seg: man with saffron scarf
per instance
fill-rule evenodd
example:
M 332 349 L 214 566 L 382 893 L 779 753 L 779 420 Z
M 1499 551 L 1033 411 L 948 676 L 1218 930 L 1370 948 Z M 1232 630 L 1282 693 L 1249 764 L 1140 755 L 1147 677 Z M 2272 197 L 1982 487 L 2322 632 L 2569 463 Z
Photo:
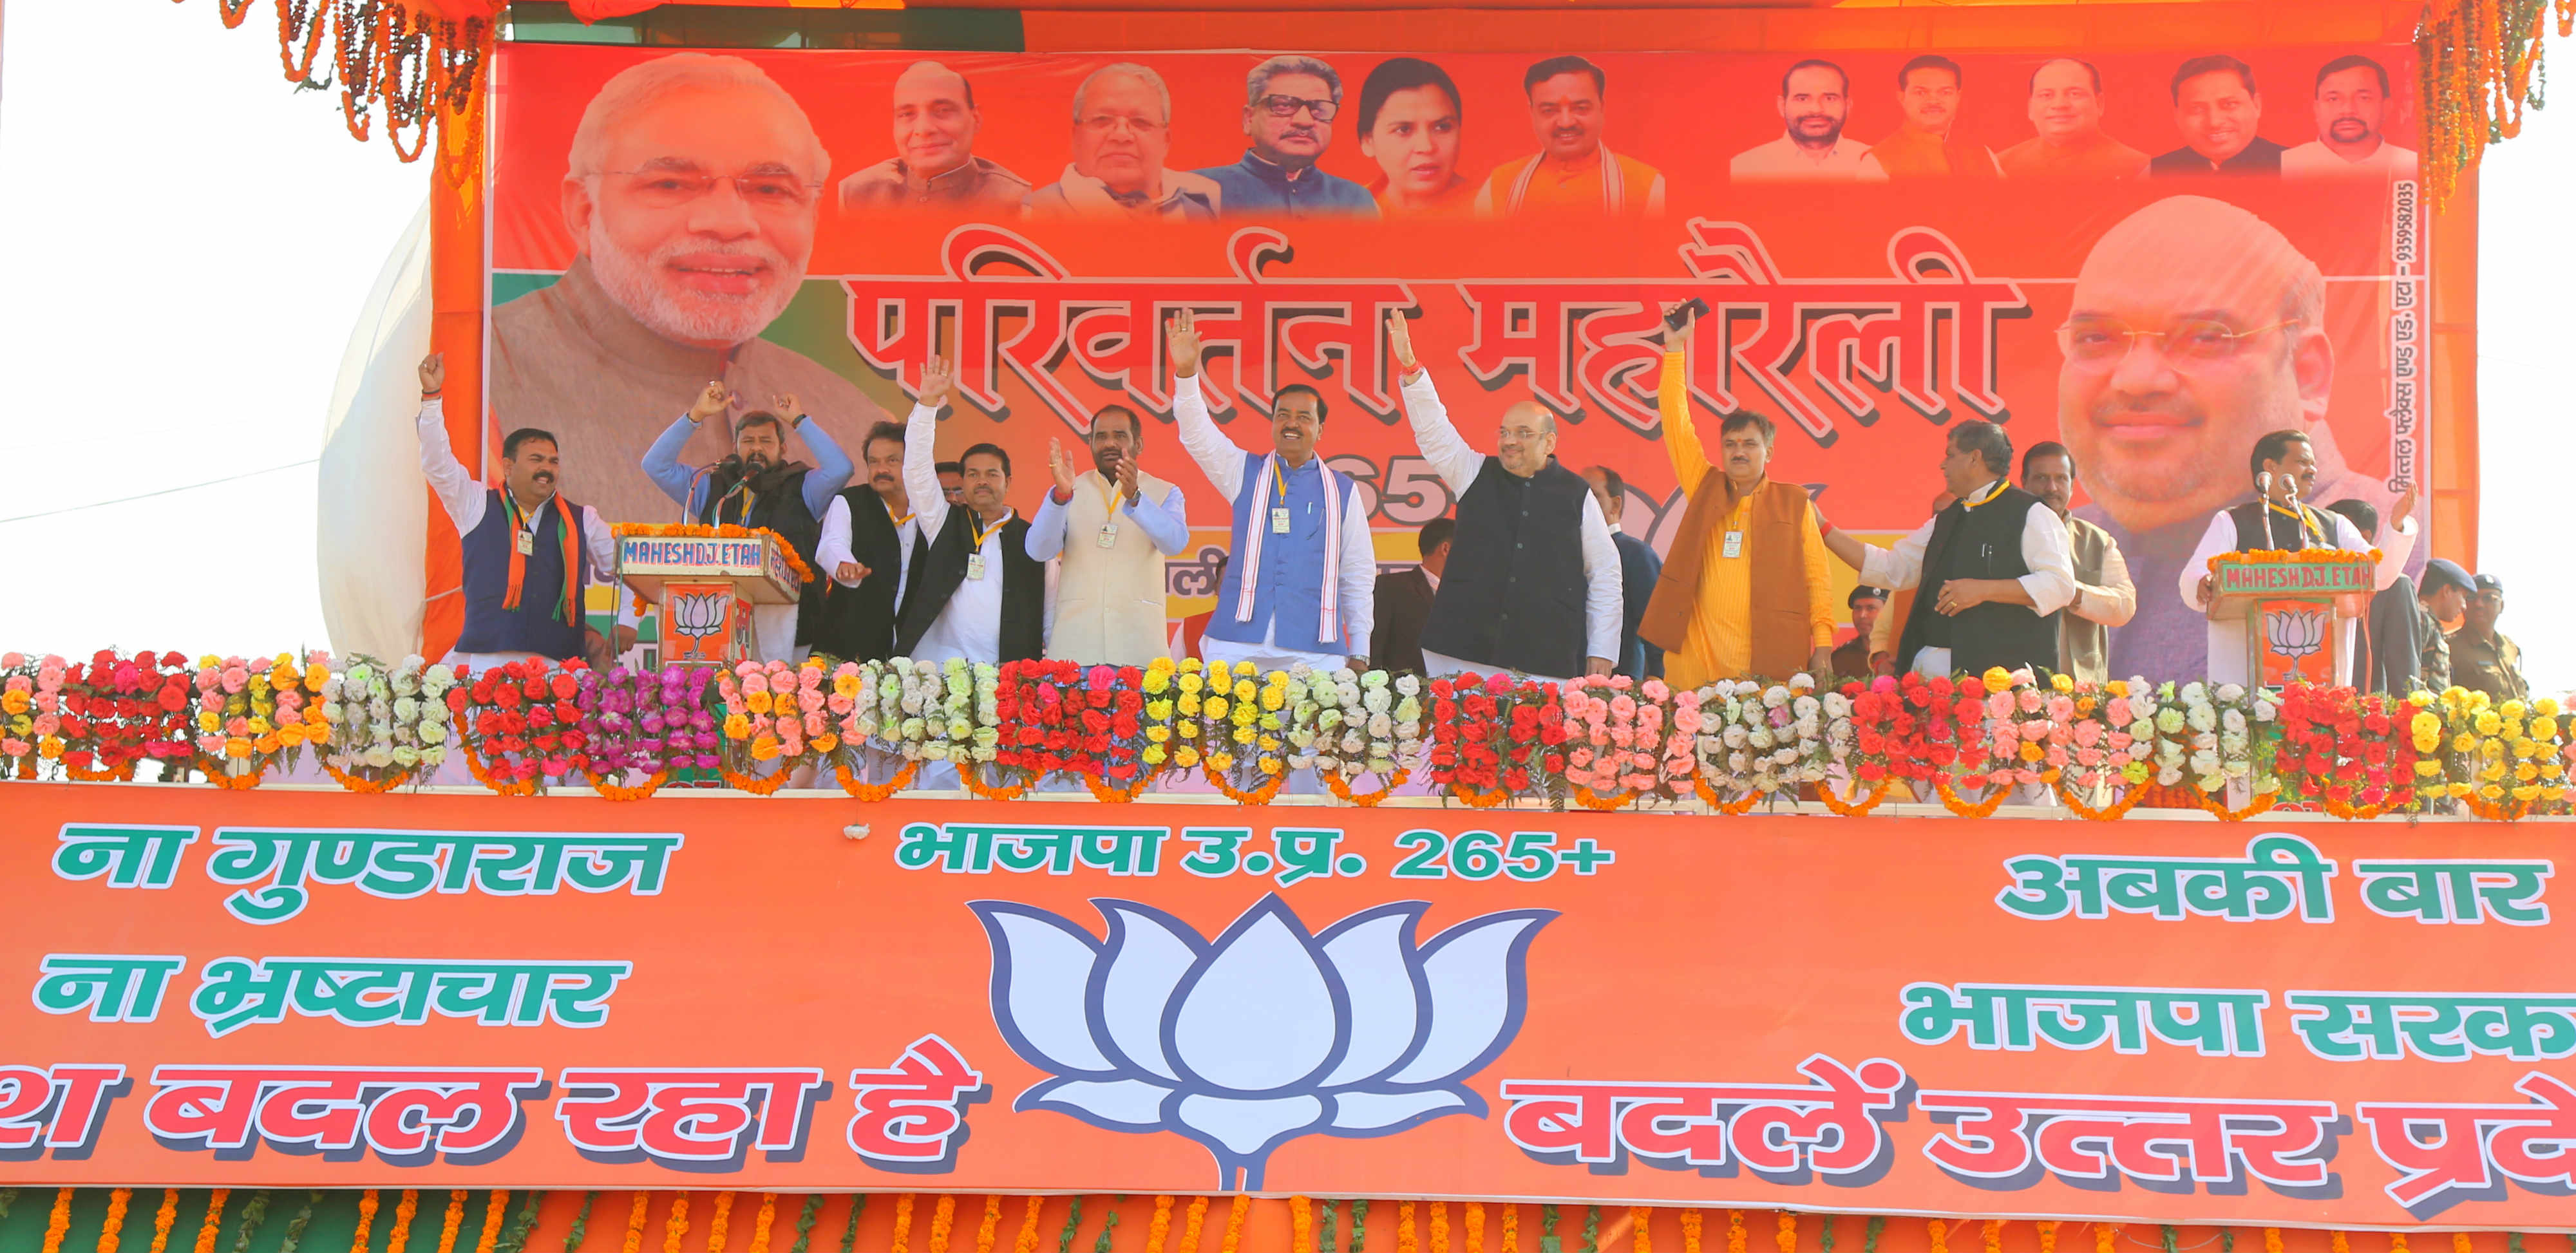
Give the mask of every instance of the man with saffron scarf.
M 1666 322 L 1664 365 L 1658 392 L 1665 446 L 1689 503 L 1638 631 L 1642 638 L 1665 650 L 1666 678 L 1677 689 L 1695 688 L 1713 680 L 1755 676 L 1782 681 L 1802 671 L 1821 677 L 1831 673 L 1837 614 L 1832 608 L 1828 552 L 1813 505 L 1803 487 L 1766 478 L 1775 428 L 1769 420 L 1748 412 L 1731 413 L 1721 426 L 1720 462 L 1710 462 L 1696 434 L 1690 410 L 1684 352 L 1692 327 L 1686 318 L 1678 327 Z
M 1994 154 L 1980 144 L 1958 137 L 1957 127 L 1964 91 L 1963 73 L 1956 62 L 1938 55 L 1920 55 L 1900 69 L 1898 102 L 1903 121 L 1898 131 L 1869 150 L 1858 167 L 1857 176 L 1863 182 L 1946 176 L 1994 178 L 2000 174 Z
M 1266 671 L 1302 662 L 1318 669 L 1365 668 L 1367 642 L 1374 625 L 1375 558 L 1363 503 L 1345 478 L 1324 465 L 1316 450 L 1327 408 L 1318 391 L 1301 383 L 1281 388 L 1273 404 L 1270 451 L 1258 454 L 1226 437 L 1210 418 L 1199 375 L 1201 345 L 1190 310 L 1181 310 L 1166 325 L 1166 335 L 1173 380 L 1173 410 L 1182 444 L 1232 510 L 1229 557 L 1201 646 L 1201 658 L 1211 663 L 1251 662 Z
M 1503 163 L 1491 173 L 1477 194 L 1473 205 L 1478 216 L 1559 215 L 1580 214 L 1629 219 L 1662 217 L 1667 183 L 1661 173 L 1641 161 L 1612 153 L 1606 146 L 1606 75 L 1598 66 L 1579 56 L 1560 56 L 1537 62 L 1524 75 L 1524 86 L 1540 153 Z
M 557 441 L 551 433 L 533 428 L 516 429 L 503 440 L 504 486 L 486 489 L 468 473 L 451 450 L 443 412 L 443 356 L 432 353 L 418 367 L 423 399 L 417 422 L 422 469 L 461 537 L 465 619 L 455 646 L 443 661 L 480 671 L 520 660 L 585 658 L 599 668 L 633 644 L 631 601 L 620 595 L 615 646 L 585 623 L 581 593 L 592 584 L 613 584 L 615 540 L 596 508 L 568 503 L 555 491 L 561 467 Z

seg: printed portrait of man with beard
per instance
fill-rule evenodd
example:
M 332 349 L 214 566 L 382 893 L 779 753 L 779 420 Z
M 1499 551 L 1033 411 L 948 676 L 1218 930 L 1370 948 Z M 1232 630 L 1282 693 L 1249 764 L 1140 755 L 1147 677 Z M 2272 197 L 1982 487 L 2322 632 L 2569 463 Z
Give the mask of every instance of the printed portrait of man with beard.
M 856 447 L 882 413 L 852 383 L 801 354 L 760 337 L 792 301 L 805 277 L 830 162 L 804 109 L 758 67 L 739 57 L 680 52 L 634 66 L 612 77 L 590 101 L 575 132 L 561 189 L 562 212 L 579 256 L 558 282 L 494 310 L 489 386 L 494 422 L 503 429 L 534 425 L 557 432 L 566 453 L 564 493 L 622 521 L 670 521 L 677 509 L 640 467 L 652 441 L 714 381 L 738 398 L 793 394 L 843 447 Z M 703 465 L 725 455 L 731 420 L 707 423 L 678 460 Z

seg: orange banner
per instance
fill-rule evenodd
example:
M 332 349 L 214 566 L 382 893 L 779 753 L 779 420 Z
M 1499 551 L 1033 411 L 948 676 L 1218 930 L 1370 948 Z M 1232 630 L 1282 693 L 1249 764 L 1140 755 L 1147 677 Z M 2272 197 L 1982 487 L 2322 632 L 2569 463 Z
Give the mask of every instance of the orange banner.
M 511 44 L 497 56 L 488 420 L 562 435 L 565 491 L 619 519 L 665 520 L 689 474 L 727 453 L 724 424 L 672 428 L 709 380 L 734 388 L 737 415 L 795 401 L 858 463 L 870 424 L 903 415 L 933 349 L 961 358 L 941 457 L 990 439 L 1015 458 L 1011 502 L 1033 511 L 1052 439 L 1074 444 L 1112 402 L 1147 415 L 1146 467 L 1185 489 L 1196 536 L 1167 583 L 1174 618 L 1205 608 L 1229 510 L 1173 437 L 1163 319 L 1188 307 L 1209 347 L 1209 404 L 1234 438 L 1266 451 L 1266 416 L 1284 387 L 1313 386 L 1328 406 L 1322 452 L 1362 488 L 1387 562 L 1410 563 L 1414 530 L 1453 504 L 1407 427 L 1381 319 L 1397 311 L 1469 442 L 1483 450 L 1505 404 L 1534 399 L 1560 420 L 1559 459 L 1623 474 L 1621 528 L 1663 548 L 1682 516 L 1656 404 L 1661 304 L 1705 300 L 1689 344 L 1688 407 L 1709 441 L 1722 416 L 1752 410 L 1778 424 L 1771 474 L 1807 485 L 1835 525 L 1885 534 L 1922 523 L 1947 429 L 1965 419 L 2004 422 L 2018 448 L 2060 439 L 2077 461 L 2076 507 L 2120 543 L 2140 596 L 2137 617 L 2111 633 L 2111 672 L 2181 680 L 2205 673 L 2206 622 L 2182 600 L 2183 565 L 2216 511 L 2251 495 L 2250 448 L 2264 431 L 2297 426 L 2316 439 L 2315 504 L 2354 499 L 2386 516 L 2426 483 L 2428 343 L 2412 45 L 2211 48 L 2042 55 L 1953 52 L 1381 56 L 891 54 L 830 51 L 707 53 Z M 676 462 L 644 470 L 668 430 Z
M 489 798 L 12 785 L 4 872 L 24 889 L 0 921 L 0 962 L 30 989 L 0 1020 L 0 1173 L 18 1183 L 1171 1192 L 1412 1195 L 2290 1225 L 2550 1228 L 2574 1223 L 2576 997 L 2548 982 L 2576 958 L 2552 919 L 2554 829 L 1591 815 L 732 799 L 531 801 L 498 820 Z

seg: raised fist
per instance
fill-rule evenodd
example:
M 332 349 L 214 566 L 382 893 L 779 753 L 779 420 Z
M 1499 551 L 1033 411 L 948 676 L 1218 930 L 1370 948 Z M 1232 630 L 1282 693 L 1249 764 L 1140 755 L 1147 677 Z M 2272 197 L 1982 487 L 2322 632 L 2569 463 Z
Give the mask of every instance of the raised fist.
M 436 394 L 442 390 L 444 376 L 443 355 L 434 352 L 423 358 L 417 370 L 423 396 Z
M 735 397 L 721 381 L 710 381 L 698 396 L 687 416 L 694 422 L 701 422 L 724 415 L 733 403 Z

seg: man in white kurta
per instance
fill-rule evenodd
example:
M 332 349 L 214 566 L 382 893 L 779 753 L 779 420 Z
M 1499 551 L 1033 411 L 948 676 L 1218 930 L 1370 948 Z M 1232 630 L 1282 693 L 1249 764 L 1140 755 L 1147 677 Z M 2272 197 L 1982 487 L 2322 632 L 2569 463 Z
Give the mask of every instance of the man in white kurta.
M 1136 413 L 1122 405 L 1109 405 L 1094 414 L 1086 442 L 1094 465 L 1077 476 L 1060 445 L 1050 441 L 1050 468 L 1055 483 L 1032 520 L 1025 542 L 1028 556 L 1041 562 L 1059 559 L 1054 620 L 1048 635 L 1047 657 L 1081 663 L 1141 667 L 1169 654 L 1166 558 L 1184 550 L 1189 537 L 1185 503 L 1178 487 L 1142 471 L 1139 462 L 1143 432 Z
M 2261 549 L 2286 551 L 2316 548 L 2366 552 L 2372 547 L 2347 518 L 2300 502 L 2318 478 L 2318 463 L 2311 440 L 2295 430 L 2267 433 L 2257 444 L 2257 487 L 2262 492 L 2258 544 Z M 2252 511 L 2251 502 L 2215 514 L 2177 580 L 2184 603 L 2205 613 L 2211 601 L 2214 581 L 2209 564 L 2212 557 L 2242 549 L 2238 515 Z M 2208 680 L 2214 684 L 2251 683 L 2251 643 L 2244 618 L 2208 619 Z M 2337 618 L 2339 662 L 2335 682 L 2352 684 L 2358 617 Z M 2374 590 L 2384 590 L 2401 575 L 2414 538 L 2408 530 L 2402 547 L 2383 551 L 2374 577 Z

